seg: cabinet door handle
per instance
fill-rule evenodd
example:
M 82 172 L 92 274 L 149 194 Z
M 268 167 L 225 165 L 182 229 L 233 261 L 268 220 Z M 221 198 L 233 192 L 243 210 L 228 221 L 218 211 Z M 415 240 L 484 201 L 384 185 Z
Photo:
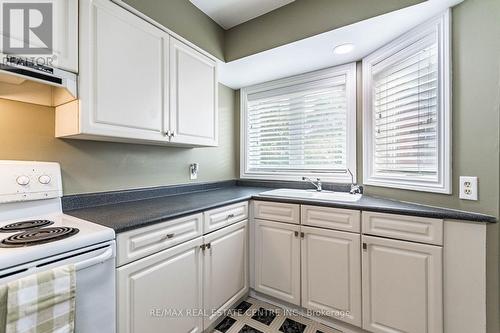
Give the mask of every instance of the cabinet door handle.
M 171 132 L 171 137 L 175 137 L 176 133 L 175 134 L 175 130 Z
M 304 238 L 305 235 L 304 232 L 301 232 L 300 234 L 301 238 Z
M 173 238 L 175 235 L 174 233 L 168 233 L 170 234 L 165 234 L 162 238 L 162 240 L 165 240 Z
M 200 245 L 200 248 L 203 250 L 201 251 L 205 251 L 206 246 L 207 245 L 204 244 Z
M 209 244 L 206 244 L 206 249 L 210 249 L 211 247 L 211 243 L 207 243 Z
M 366 252 L 367 248 L 367 244 L 363 242 L 362 246 L 363 250 L 365 250 Z
M 171 135 L 170 130 L 167 130 L 164 134 L 165 136 L 170 138 Z
M 298 231 L 294 231 L 295 238 L 296 237 L 300 236 L 299 235 L 299 232 Z

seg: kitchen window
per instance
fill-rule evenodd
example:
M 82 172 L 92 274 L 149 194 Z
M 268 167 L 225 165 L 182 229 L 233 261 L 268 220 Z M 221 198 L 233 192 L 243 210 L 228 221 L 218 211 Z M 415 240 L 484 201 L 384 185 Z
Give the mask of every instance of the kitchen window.
M 364 159 L 364 184 L 371 185 L 441 193 L 451 193 L 451 144 L 450 85 L 450 15 L 448 11 L 437 18 L 418 27 L 363 59 Z
M 241 177 L 280 180 L 300 180 L 302 176 L 315 177 L 330 181 L 351 183 L 351 178 L 345 169 L 349 168 L 355 176 L 356 168 L 356 65 L 353 63 L 245 88 L 241 90 L 241 108 L 242 112 L 241 127 L 242 131 L 241 150 Z

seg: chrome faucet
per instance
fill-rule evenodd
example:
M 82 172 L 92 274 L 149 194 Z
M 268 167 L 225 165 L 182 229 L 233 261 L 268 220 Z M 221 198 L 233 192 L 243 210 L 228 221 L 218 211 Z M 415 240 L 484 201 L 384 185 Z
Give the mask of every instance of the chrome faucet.
M 351 171 L 347 167 L 347 172 L 349 173 L 351 177 L 351 181 L 350 194 L 359 194 L 361 193 L 361 189 L 359 185 L 354 183 L 354 177 Z
M 307 181 L 308 181 L 315 186 L 317 191 L 320 192 L 322 191 L 322 184 L 320 178 L 317 178 L 316 182 L 314 181 L 308 177 L 302 177 L 302 180 Z

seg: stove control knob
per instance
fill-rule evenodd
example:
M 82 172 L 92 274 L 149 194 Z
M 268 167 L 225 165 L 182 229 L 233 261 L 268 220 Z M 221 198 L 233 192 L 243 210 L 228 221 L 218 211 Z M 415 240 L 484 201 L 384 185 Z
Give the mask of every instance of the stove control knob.
M 47 175 L 41 175 L 38 179 L 38 181 L 42 184 L 49 184 L 51 180 L 51 177 Z
M 29 177 L 23 175 L 18 177 L 17 178 L 16 180 L 17 184 L 24 186 L 28 185 L 30 181 Z

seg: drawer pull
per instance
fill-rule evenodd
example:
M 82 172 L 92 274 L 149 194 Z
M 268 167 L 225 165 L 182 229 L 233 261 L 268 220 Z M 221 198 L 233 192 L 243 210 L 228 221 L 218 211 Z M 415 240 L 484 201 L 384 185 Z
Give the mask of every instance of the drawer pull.
M 168 239 L 172 239 L 175 235 L 174 233 L 168 233 L 170 234 L 166 234 L 163 238 L 164 240 Z
M 230 219 L 235 217 L 235 215 L 233 214 L 229 214 L 228 216 L 227 214 L 227 219 Z

